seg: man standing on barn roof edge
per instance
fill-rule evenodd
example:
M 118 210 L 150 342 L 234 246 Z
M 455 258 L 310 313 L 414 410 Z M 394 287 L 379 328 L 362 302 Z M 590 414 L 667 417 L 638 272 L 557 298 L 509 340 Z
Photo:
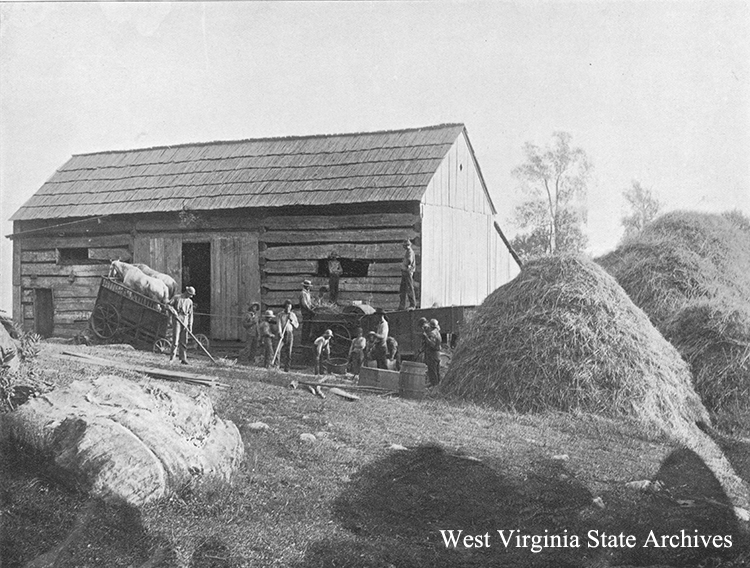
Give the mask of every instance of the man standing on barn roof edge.
M 416 303 L 413 277 L 416 267 L 416 261 L 414 251 L 413 251 L 411 242 L 408 238 L 403 244 L 405 251 L 401 267 L 401 280 L 399 294 L 399 310 L 405 310 L 407 298 L 408 298 L 410 310 L 416 308 Z
M 182 364 L 188 364 L 186 355 L 188 331 L 192 334 L 193 322 L 193 303 L 192 298 L 196 293 L 193 287 L 187 286 L 184 293 L 176 295 L 171 301 L 170 304 L 175 310 L 177 317 L 173 317 L 173 323 L 172 350 L 170 359 L 170 363 L 174 362 L 178 354 Z
M 311 342 L 312 328 L 312 320 L 314 313 L 313 305 L 310 290 L 312 284 L 310 280 L 304 280 L 302 283 L 302 289 L 299 298 L 299 303 L 302 319 L 301 340 L 303 344 L 308 344 Z

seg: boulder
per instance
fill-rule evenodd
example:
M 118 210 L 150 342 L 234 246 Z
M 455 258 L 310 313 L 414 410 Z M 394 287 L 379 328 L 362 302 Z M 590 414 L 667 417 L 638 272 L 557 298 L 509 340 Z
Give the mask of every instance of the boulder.
M 241 462 L 244 450 L 239 432 L 233 422 L 216 417 L 209 398 L 204 394 L 194 397 L 179 393 L 163 385 L 135 382 L 111 375 L 104 375 L 93 381 L 76 381 L 66 388 L 56 390 L 31 400 L 13 412 L 3 416 L 3 427 L 12 444 L 30 449 L 47 458 L 51 473 L 62 481 L 86 490 L 97 497 L 121 499 L 136 507 L 167 496 L 177 489 L 229 481 Z

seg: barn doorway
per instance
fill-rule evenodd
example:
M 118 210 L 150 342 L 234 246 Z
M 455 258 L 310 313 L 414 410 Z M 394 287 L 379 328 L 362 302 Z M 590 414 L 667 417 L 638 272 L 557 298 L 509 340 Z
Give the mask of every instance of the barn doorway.
M 35 332 L 45 338 L 52 336 L 54 329 L 54 315 L 53 296 L 52 289 L 46 288 L 38 288 L 34 290 L 34 326 Z
M 182 282 L 183 290 L 188 286 L 195 288 L 196 294 L 193 299 L 195 312 L 193 333 L 201 333 L 211 337 L 210 313 L 211 313 L 211 242 L 190 243 L 182 242 Z

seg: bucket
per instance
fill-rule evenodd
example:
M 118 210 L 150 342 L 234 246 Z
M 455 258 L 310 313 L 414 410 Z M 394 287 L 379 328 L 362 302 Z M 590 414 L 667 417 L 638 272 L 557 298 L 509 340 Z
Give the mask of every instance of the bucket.
M 328 373 L 333 374 L 339 374 L 341 375 L 346 374 L 348 363 L 348 359 L 338 358 L 330 358 L 327 363 L 327 367 Z
M 425 383 L 427 368 L 426 364 L 417 362 L 403 361 L 401 365 L 399 388 L 400 397 L 411 399 L 420 399 L 424 397 Z

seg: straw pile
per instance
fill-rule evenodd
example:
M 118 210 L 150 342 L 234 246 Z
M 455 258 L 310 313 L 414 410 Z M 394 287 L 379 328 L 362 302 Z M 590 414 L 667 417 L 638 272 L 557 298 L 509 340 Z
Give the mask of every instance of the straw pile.
M 658 430 L 671 432 L 697 420 L 707 420 L 707 413 L 691 386 L 688 368 L 677 352 L 653 327 L 644 313 L 634 305 L 614 279 L 592 261 L 580 257 L 565 256 L 540 258 L 526 264 L 518 277 L 492 293 L 477 310 L 466 328 L 441 387 L 444 393 L 514 411 L 533 412 L 551 410 L 589 412 L 611 417 L 629 417 Z
M 677 349 L 691 367 L 695 388 L 708 409 L 717 412 L 732 409 L 750 409 L 750 276 L 750 220 L 736 212 L 720 215 L 683 212 L 674 212 L 661 217 L 615 251 L 597 260 L 617 280 L 634 302 L 648 314 L 654 324 Z

